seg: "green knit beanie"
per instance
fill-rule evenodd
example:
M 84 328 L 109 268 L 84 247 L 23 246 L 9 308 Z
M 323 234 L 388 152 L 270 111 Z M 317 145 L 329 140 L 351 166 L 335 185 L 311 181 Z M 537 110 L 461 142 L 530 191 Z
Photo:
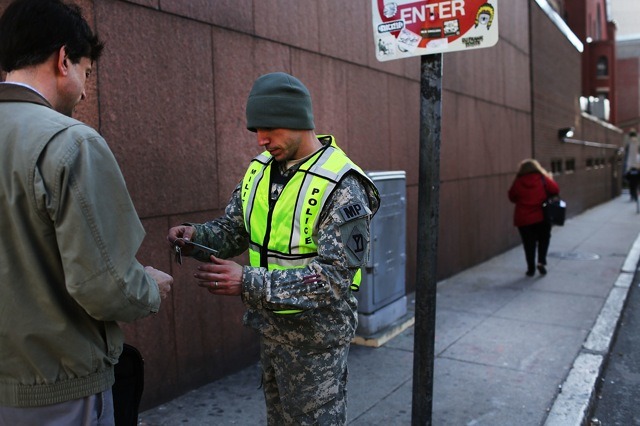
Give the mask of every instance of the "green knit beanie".
M 254 83 L 248 98 L 246 107 L 247 129 L 253 132 L 260 128 L 311 129 L 315 128 L 310 94 L 308 90 L 297 78 L 282 72 L 261 75 Z

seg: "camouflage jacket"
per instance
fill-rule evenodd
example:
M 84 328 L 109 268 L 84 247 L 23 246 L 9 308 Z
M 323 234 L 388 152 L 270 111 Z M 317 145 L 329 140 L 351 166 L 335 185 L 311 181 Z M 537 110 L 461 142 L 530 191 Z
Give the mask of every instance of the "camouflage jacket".
M 372 216 L 380 206 L 377 190 L 364 179 L 353 173 L 346 176 L 338 185 L 325 204 L 321 214 L 317 234 L 318 256 L 304 268 L 280 270 L 270 270 L 261 267 L 243 266 L 242 299 L 247 309 L 244 319 L 245 324 L 257 330 L 264 336 L 279 342 L 295 346 L 314 348 L 323 348 L 348 344 L 354 336 L 357 323 L 357 302 L 350 288 L 354 276 L 368 258 L 358 259 L 351 255 L 345 245 L 350 230 L 359 225 L 363 231 L 366 247 L 368 252 L 370 215 L 347 222 L 339 212 L 339 208 L 357 202 L 369 207 Z M 218 250 L 221 258 L 229 258 L 242 254 L 249 246 L 249 238 L 243 219 L 240 183 L 234 191 L 223 216 L 203 224 L 196 225 L 195 241 Z M 279 310 L 303 310 L 295 314 L 275 314 Z

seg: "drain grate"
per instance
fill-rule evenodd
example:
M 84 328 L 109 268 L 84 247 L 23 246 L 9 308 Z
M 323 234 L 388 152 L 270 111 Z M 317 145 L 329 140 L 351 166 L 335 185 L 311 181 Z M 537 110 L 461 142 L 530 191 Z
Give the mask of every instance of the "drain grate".
M 598 254 L 585 252 L 550 252 L 547 256 L 558 258 L 570 260 L 597 260 L 601 257 Z

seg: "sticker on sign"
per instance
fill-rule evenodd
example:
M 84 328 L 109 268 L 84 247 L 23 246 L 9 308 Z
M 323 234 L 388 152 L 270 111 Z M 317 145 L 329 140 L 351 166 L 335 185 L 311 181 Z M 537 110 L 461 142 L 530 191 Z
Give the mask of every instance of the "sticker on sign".
M 384 61 L 434 53 L 442 53 L 495 46 L 498 40 L 498 13 L 497 0 L 425 0 L 421 1 L 409 0 L 372 0 L 374 41 L 378 61 Z

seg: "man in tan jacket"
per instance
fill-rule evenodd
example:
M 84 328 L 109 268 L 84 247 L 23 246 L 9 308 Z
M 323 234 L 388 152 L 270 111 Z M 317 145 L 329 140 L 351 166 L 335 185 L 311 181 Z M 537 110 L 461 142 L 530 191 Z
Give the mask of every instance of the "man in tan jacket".
M 0 84 L 0 283 L 0 425 L 113 425 L 114 418 L 111 388 L 114 382 L 113 367 L 122 351 L 123 335 L 116 321 L 132 321 L 158 311 L 161 299 L 170 289 L 172 278 L 163 272 L 141 265 L 135 258 L 144 236 L 144 231 L 128 193 L 120 170 L 104 139 L 93 129 L 70 117 L 77 103 L 85 98 L 85 84 L 102 50 L 102 44 L 92 32 L 77 8 L 65 4 L 60 0 L 16 0 L 0 16 L 0 68 L 7 73 L 5 83 Z

